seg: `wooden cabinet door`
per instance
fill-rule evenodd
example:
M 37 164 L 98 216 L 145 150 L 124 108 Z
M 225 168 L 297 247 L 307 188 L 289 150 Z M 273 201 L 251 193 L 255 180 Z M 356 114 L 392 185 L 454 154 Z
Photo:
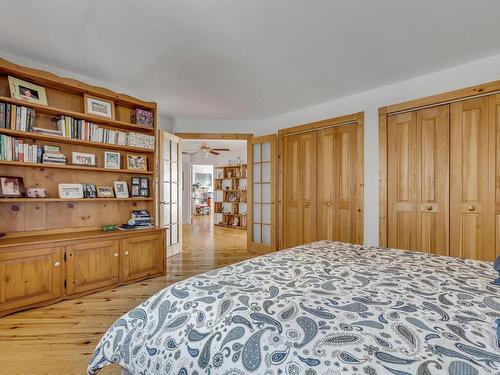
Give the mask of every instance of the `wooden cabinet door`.
M 47 248 L 25 251 L 19 251 L 0 254 L 0 310 L 4 311 L 47 301 L 61 297 L 63 290 L 61 248 L 57 247 L 55 248 Z
M 458 102 L 451 104 L 451 151 L 450 212 L 451 216 L 450 225 L 451 236 L 450 241 L 450 255 L 457 257 L 486 260 L 493 260 L 495 256 L 494 206 L 495 202 L 495 121 L 489 121 L 489 97 L 482 97 Z
M 500 94 L 490 96 L 489 111 L 489 121 L 493 123 L 492 125 L 495 129 L 496 134 L 495 145 L 495 158 L 496 162 L 495 173 L 495 218 L 496 256 L 500 256 Z
M 387 177 L 388 199 L 388 247 L 411 250 L 417 250 L 417 235 L 416 231 L 417 213 L 416 171 L 417 155 L 417 143 L 416 112 L 405 113 L 388 116 L 387 137 L 388 159 Z
M 319 131 L 318 136 L 317 161 L 318 166 L 317 185 L 317 236 L 318 240 L 338 240 L 338 218 L 335 211 L 337 202 L 336 200 L 338 185 L 336 182 L 337 174 L 336 156 L 338 153 L 338 145 L 335 128 L 327 128 Z
M 152 234 L 141 236 L 133 237 L 122 240 L 122 280 L 127 281 L 154 275 L 163 273 L 164 269 L 164 248 L 161 234 Z
M 284 207 L 283 224 L 284 232 L 283 239 L 285 248 L 296 246 L 316 240 L 316 131 L 309 132 L 292 135 L 285 137 L 284 153 L 285 157 L 284 164 Z
M 416 141 L 417 145 L 417 168 L 416 179 L 417 201 L 416 250 L 441 255 L 449 255 L 449 128 L 449 105 L 444 105 L 417 111 L 416 125 L 417 133 Z
M 89 242 L 67 246 L 67 294 L 71 294 L 78 293 L 109 286 L 119 283 L 119 254 L 118 241 L 114 240 L 109 241 Z

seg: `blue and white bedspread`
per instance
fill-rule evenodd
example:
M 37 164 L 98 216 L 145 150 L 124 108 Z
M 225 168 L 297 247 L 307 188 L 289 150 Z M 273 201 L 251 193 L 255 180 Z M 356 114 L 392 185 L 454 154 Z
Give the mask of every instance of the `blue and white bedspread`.
M 500 350 L 495 321 L 500 315 L 500 287 L 489 284 L 496 277 L 492 265 L 485 262 L 457 259 L 421 253 L 322 241 L 260 257 L 206 273 L 183 281 L 164 289 L 117 320 L 100 341 L 90 361 L 87 373 L 94 374 L 109 363 L 117 363 L 132 374 L 223 374 L 228 375 L 251 374 L 366 374 L 460 374 L 464 375 L 500 373 Z

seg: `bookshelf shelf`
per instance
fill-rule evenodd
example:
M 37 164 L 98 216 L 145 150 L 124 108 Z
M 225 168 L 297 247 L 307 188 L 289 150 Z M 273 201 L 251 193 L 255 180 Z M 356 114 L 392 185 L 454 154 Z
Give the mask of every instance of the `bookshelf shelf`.
M 36 140 L 41 140 L 54 143 L 61 143 L 91 147 L 134 152 L 135 153 L 154 153 L 155 150 L 146 149 L 134 147 L 111 144 L 96 142 L 86 141 L 77 139 L 41 134 L 33 132 L 29 132 L 14 130 L 10 129 L 0 128 L 0 134 L 8 135 L 14 137 Z
M 155 171 L 141 171 L 122 169 L 115 169 L 95 167 L 84 166 L 70 165 L 65 165 L 42 163 L 30 163 L 24 162 L 6 161 L 0 160 L 0 165 L 14 166 L 18 167 L 37 168 L 44 169 L 48 168 L 50 169 L 75 170 L 81 171 L 100 172 L 111 173 L 124 174 L 147 175 L 153 175 Z
M 20 100 L 10 98 L 4 96 L 0 96 L 0 102 L 8 103 L 35 109 L 38 112 L 56 116 L 59 115 L 64 115 L 94 123 L 111 127 L 118 129 L 129 130 L 141 132 L 154 133 L 155 129 L 122 121 L 103 118 L 98 116 L 91 115 L 50 106 L 39 105 Z
M 126 202 L 141 201 L 152 201 L 155 199 L 150 197 L 144 198 L 138 197 L 136 198 L 77 198 L 73 199 L 69 198 L 0 198 L 0 203 L 29 203 L 52 202 L 84 202 L 107 201 L 122 201 Z

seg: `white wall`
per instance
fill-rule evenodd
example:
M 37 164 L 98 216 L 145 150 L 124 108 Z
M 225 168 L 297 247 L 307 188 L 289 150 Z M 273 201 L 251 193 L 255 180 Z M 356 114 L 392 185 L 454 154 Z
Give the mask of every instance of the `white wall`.
M 387 105 L 440 93 L 500 79 L 500 55 L 492 57 L 438 72 L 375 89 L 266 119 L 258 120 L 206 119 L 178 118 L 174 120 L 174 130 L 188 132 L 231 132 L 252 133 L 259 135 L 276 132 L 278 129 L 362 111 L 365 113 L 365 244 L 378 245 L 378 108 Z
M 213 165 L 211 164 L 192 164 L 192 177 L 193 185 L 195 182 L 195 177 L 197 173 L 205 174 L 209 174 L 212 175 L 212 184 L 208 190 L 210 192 L 214 191 L 213 190 Z

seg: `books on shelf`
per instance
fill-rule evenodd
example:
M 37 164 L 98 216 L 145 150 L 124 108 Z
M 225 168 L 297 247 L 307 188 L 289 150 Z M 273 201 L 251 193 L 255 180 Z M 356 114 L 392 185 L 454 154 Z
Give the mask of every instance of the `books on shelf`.
M 67 138 L 78 139 L 88 141 L 119 145 L 125 146 L 127 143 L 127 132 L 105 128 L 96 124 L 73 118 L 73 117 L 60 115 L 57 119 L 57 124 L 59 135 Z
M 42 163 L 53 164 L 66 164 L 66 157 L 65 155 L 61 153 L 59 146 L 55 146 L 45 145 L 44 144 L 43 149 Z
M 25 131 L 32 131 L 34 127 L 35 121 L 35 110 L 27 107 L 14 105 L 9 103 L 0 103 L 0 128 L 10 129 L 14 130 Z
M 58 146 L 40 145 L 30 144 L 21 139 L 17 139 L 6 135 L 0 134 L 0 160 L 7 161 L 11 161 L 31 163 L 41 163 L 62 164 L 66 164 L 66 156 L 62 154 Z

